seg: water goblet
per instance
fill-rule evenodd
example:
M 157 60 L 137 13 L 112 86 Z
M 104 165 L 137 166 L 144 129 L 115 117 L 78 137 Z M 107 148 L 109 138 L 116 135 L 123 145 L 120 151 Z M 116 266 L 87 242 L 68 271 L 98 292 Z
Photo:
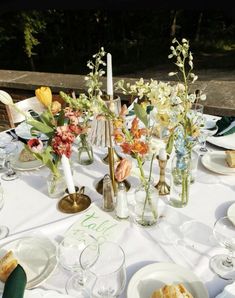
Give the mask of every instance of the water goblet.
M 80 263 L 80 257 L 81 253 L 87 246 L 92 247 L 92 250 L 89 250 L 90 254 L 90 259 L 91 265 L 95 261 L 98 255 L 98 243 L 96 239 L 91 235 L 83 231 L 76 231 L 76 235 L 71 235 L 67 236 L 62 240 L 58 246 L 57 251 L 57 256 L 58 260 L 62 267 L 69 271 L 73 273 L 73 274 L 68 280 L 66 284 L 66 292 L 70 295 L 74 295 L 78 298 L 89 298 L 90 296 L 89 291 L 89 287 L 85 285 L 93 274 L 85 274 L 84 270 Z
M 94 284 L 92 288 L 92 297 L 97 298 L 110 298 L 119 297 L 124 290 L 126 283 L 125 253 L 121 247 L 117 244 L 113 242 L 109 241 L 105 241 L 99 245 L 99 254 L 97 259 L 95 263 L 91 266 L 89 266 L 88 270 L 95 275 L 96 279 Z M 83 267 L 83 259 L 81 259 L 81 263 Z M 83 256 L 85 253 L 87 248 L 83 252 Z
M 12 162 L 17 158 L 18 154 L 18 147 L 16 143 L 10 143 L 6 145 L 4 149 L 6 153 L 5 161 L 5 165 L 7 169 L 7 172 L 2 175 L 1 178 L 4 180 L 9 181 L 17 179 L 19 177 L 17 173 L 16 173 L 12 167 Z
M 228 250 L 228 254 L 220 254 L 213 256 L 210 260 L 210 268 L 219 276 L 224 279 L 229 280 L 235 280 L 235 259 L 233 255 L 235 248 L 235 216 L 225 216 L 219 218 L 215 223 L 213 229 L 213 233 L 215 238 L 219 243 L 222 246 Z

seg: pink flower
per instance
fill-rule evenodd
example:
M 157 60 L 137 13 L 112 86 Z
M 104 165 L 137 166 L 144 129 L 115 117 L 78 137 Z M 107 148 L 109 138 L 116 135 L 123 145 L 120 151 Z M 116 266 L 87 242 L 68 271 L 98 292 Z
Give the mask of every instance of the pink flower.
M 55 153 L 60 156 L 65 155 L 66 155 L 69 159 L 72 153 L 72 143 L 68 142 L 64 142 L 60 136 L 55 136 L 52 140 L 52 147 Z
M 74 134 L 71 131 L 68 125 L 64 125 L 64 126 L 57 127 L 56 132 L 57 130 L 56 136 L 60 137 L 62 141 L 71 143 L 74 142 L 75 138 Z
M 131 161 L 125 158 L 123 158 L 118 164 L 115 171 L 115 177 L 118 182 L 120 182 L 124 180 L 130 175 L 130 170 L 131 172 L 132 165 Z
M 37 153 L 41 153 L 43 150 L 43 145 L 42 141 L 36 138 L 32 138 L 34 139 L 30 139 L 27 143 L 28 146 L 32 152 Z

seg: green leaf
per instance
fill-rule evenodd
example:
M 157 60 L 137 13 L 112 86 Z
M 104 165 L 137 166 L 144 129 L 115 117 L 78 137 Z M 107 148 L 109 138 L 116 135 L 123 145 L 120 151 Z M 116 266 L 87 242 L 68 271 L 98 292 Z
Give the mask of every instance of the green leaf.
M 146 127 L 148 127 L 148 119 L 146 110 L 140 105 L 136 103 L 134 103 L 134 110 L 136 115 L 145 126 Z
M 57 125 L 59 126 L 63 126 L 65 124 L 64 111 L 65 110 L 61 110 L 58 116 L 57 121 Z
M 166 152 L 169 154 L 171 154 L 173 148 L 174 140 L 174 132 L 172 133 L 171 134 L 166 145 Z
M 41 132 L 46 134 L 47 133 L 53 132 L 54 129 L 46 124 L 36 120 L 27 120 L 27 123 L 35 128 L 35 129 L 40 131 Z
M 40 116 L 40 120 L 41 118 L 42 122 L 51 127 L 53 127 L 53 123 L 52 125 L 54 119 L 53 118 L 50 112 L 46 110 L 47 111 L 44 111 Z

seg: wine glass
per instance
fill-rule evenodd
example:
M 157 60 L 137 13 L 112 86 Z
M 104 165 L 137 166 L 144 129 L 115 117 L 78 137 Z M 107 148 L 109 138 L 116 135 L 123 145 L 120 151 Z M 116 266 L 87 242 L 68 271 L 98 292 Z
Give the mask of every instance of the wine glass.
M 2 239 L 6 237 L 9 233 L 9 230 L 7 226 L 1 225 L 0 226 L 0 239 Z M 4 194 L 3 189 L 1 183 L 0 184 L 0 211 L 3 207 L 4 203 Z
M 92 288 L 92 297 L 97 298 L 111 298 L 118 297 L 123 291 L 125 287 L 126 283 L 125 253 L 121 247 L 117 244 L 113 242 L 109 241 L 105 241 L 99 245 L 99 254 L 97 259 L 95 263 L 87 269 L 92 273 L 95 274 L 96 279 L 94 284 Z M 81 257 L 81 263 L 83 267 L 84 261 L 83 255 L 87 252 L 86 251 L 89 247 L 85 248 Z
M 12 143 L 7 144 L 4 148 L 4 149 L 6 153 L 5 161 L 5 165 L 7 169 L 7 172 L 2 175 L 1 178 L 4 180 L 9 181 L 17 179 L 19 177 L 12 167 L 12 162 L 17 158 L 18 154 L 18 148 L 17 144 L 12 142 Z
M 98 254 L 98 243 L 96 239 L 91 235 L 83 231 L 76 231 L 76 235 L 68 235 L 62 240 L 58 246 L 57 251 L 57 256 L 58 260 L 62 267 L 69 271 L 73 273 L 73 274 L 68 280 L 66 284 L 66 292 L 70 295 L 74 295 L 80 298 L 90 298 L 89 287 L 85 284 L 89 284 L 90 281 L 94 279 L 92 274 L 86 274 L 86 273 L 80 263 L 80 255 L 83 250 L 88 246 L 90 247 L 89 251 L 90 261 L 92 265 L 97 258 Z M 86 267 L 89 265 L 87 263 Z
M 212 136 L 217 133 L 218 127 L 217 125 L 211 125 L 211 122 L 206 122 L 205 126 L 201 129 L 201 133 L 199 139 L 201 146 L 199 150 L 201 153 L 205 153 L 209 151 L 208 150 L 206 146 L 206 143 L 207 137 Z
M 210 267 L 212 270 L 214 272 L 222 278 L 228 280 L 235 280 L 235 259 L 233 255 L 235 248 L 235 216 L 225 216 L 219 218 L 215 223 L 213 229 L 213 233 L 215 238 L 219 243 L 222 246 L 228 250 L 228 254 L 220 254 L 213 256 L 210 260 Z

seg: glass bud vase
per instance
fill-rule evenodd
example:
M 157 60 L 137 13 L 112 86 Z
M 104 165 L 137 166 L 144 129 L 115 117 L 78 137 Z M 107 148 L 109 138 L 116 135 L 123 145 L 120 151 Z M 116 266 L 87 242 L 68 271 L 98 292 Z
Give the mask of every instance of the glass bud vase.
M 48 175 L 47 180 L 47 185 L 48 193 L 49 197 L 54 198 L 59 198 L 63 196 L 66 188 L 66 183 L 63 175 L 57 176 L 52 173 L 52 172 Z
M 136 223 L 142 226 L 151 226 L 155 224 L 156 224 L 158 217 L 158 193 L 155 187 L 154 188 L 153 179 L 149 182 L 146 178 L 145 183 L 142 182 L 136 189 L 134 195 L 134 201 L 135 201 L 132 212 L 133 218 Z
M 93 155 L 93 151 L 92 147 L 88 141 L 87 138 L 88 137 L 87 134 L 81 134 L 80 137 L 80 141 L 78 145 L 78 163 L 82 165 L 88 165 L 93 163 L 94 159 Z
M 190 153 L 184 154 L 186 155 L 181 155 L 176 153 L 172 160 L 171 169 L 171 182 L 170 193 L 169 204 L 174 207 L 180 208 L 184 207 L 188 204 L 190 187 L 191 179 L 191 158 Z

